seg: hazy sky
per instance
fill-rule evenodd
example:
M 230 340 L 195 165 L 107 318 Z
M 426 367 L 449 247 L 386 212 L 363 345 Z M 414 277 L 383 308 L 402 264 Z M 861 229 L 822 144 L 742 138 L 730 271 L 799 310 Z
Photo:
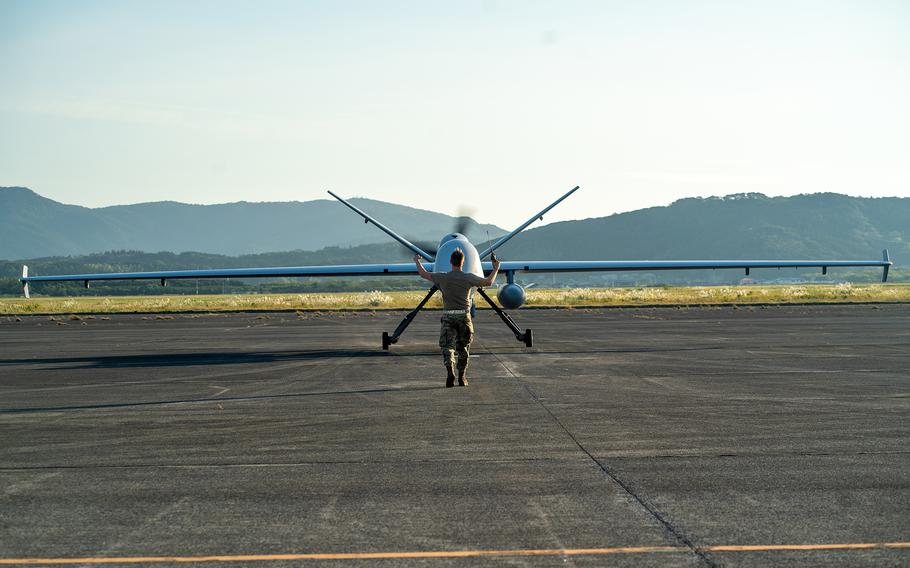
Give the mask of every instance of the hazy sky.
M 669 202 L 680 197 L 756 191 L 774 195 L 829 191 L 868 196 L 910 195 L 910 1 L 719 1 L 457 2 L 80 1 L 0 0 L 0 185 L 24 185 L 58 201 L 93 206 L 169 199 L 197 203 L 324 198 L 326 189 L 453 213 L 468 204 L 478 219 L 509 227 L 577 183 L 583 188 L 546 220 L 599 216 Z

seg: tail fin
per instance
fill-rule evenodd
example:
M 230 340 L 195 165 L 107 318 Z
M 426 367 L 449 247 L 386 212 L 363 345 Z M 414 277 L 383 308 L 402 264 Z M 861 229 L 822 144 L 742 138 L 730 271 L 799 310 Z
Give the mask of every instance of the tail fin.
M 23 292 L 25 298 L 30 298 L 29 283 L 27 279 L 28 277 L 28 266 L 23 264 L 22 273 L 22 278 L 21 280 Z
M 364 218 L 364 223 L 372 223 L 378 228 L 395 240 L 416 254 L 420 255 L 426 259 L 435 262 L 435 256 L 428 253 L 405 239 L 352 204 L 337 195 L 331 191 L 327 191 L 330 195 L 355 212 Z
M 887 282 L 889 271 L 890 266 L 893 264 L 890 259 L 889 254 L 887 249 L 883 249 L 883 264 L 884 262 L 883 269 L 882 282 Z
M 573 193 L 579 189 L 579 185 L 575 187 L 566 193 L 547 207 L 532 217 L 527 221 L 516 229 L 508 234 L 502 237 L 487 249 L 480 253 L 481 261 L 497 249 L 526 228 L 535 221 L 539 219 L 543 220 L 543 215 L 560 203 Z

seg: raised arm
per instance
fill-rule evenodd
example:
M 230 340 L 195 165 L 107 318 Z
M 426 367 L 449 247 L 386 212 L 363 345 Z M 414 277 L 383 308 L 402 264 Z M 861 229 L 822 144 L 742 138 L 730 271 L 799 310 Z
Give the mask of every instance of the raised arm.
M 482 287 L 488 287 L 492 286 L 495 281 L 498 274 L 499 268 L 501 264 L 494 252 L 491 257 L 493 269 L 489 276 L 484 279 L 481 284 Z
M 431 273 L 426 270 L 423 266 L 421 262 L 422 256 L 418 254 L 414 256 L 414 259 L 418 273 L 422 278 L 432 282 L 432 277 Z

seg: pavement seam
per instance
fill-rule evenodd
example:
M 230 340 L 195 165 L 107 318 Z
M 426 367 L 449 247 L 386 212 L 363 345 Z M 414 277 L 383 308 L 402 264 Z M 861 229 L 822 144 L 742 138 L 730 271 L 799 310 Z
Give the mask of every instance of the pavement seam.
M 0 473 L 24 471 L 101 469 L 139 469 L 216 468 L 297 467 L 327 465 L 374 465 L 412 463 L 517 463 L 560 462 L 567 461 L 563 458 L 550 458 L 544 457 L 518 458 L 444 458 L 372 460 L 316 460 L 292 462 L 215 463 L 190 463 L 186 464 L 174 463 L 157 464 L 149 463 L 121 464 L 44 465 L 0 466 Z M 817 453 L 805 452 L 758 454 L 727 454 L 653 455 L 601 456 L 605 458 L 624 460 L 704 459 L 753 458 L 826 457 L 834 458 L 854 456 L 881 456 L 908 455 L 910 451 L 879 451 L 873 452 L 838 453 Z
M 238 468 L 273 467 L 278 468 L 335 465 L 361 465 L 366 466 L 399 464 L 478 463 L 502 464 L 515 463 L 564 462 L 570 460 L 558 458 L 494 458 L 486 459 L 476 458 L 454 459 L 439 459 L 429 458 L 425 459 L 395 460 L 330 460 L 291 462 L 229 463 L 171 464 L 151 464 L 147 463 L 125 464 L 48 465 L 22 466 L 0 466 L 0 473 L 13 472 L 55 470 L 90 470 L 113 469 L 187 469 L 218 468 Z
M 663 526 L 665 530 L 691 551 L 694 555 L 702 560 L 707 565 L 713 568 L 719 566 L 700 548 L 695 545 L 681 530 L 676 527 L 652 505 L 634 491 L 631 486 L 622 480 L 617 473 L 599 460 L 588 450 L 584 447 L 577 438 L 547 406 L 533 389 L 509 368 L 497 354 L 487 349 L 495 359 L 522 388 L 551 418 L 569 437 L 582 452 L 601 469 L 603 473 L 616 483 L 655 519 Z

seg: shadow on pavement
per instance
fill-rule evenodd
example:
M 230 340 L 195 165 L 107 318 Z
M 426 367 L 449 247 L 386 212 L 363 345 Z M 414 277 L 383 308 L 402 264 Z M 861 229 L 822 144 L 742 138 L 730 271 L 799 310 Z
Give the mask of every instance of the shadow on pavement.
M 0 408 L 0 414 L 15 414 L 106 409 L 178 404 L 244 401 L 322 396 L 400 392 L 408 392 L 444 389 L 444 386 L 423 386 L 421 387 L 385 388 L 367 389 L 344 391 L 335 391 L 265 395 L 258 395 L 227 397 L 216 397 L 133 402 L 47 407 L 17 408 Z
M 249 364 L 343 358 L 386 357 L 392 353 L 381 351 L 325 350 L 309 351 L 296 350 L 279 352 L 226 352 L 120 355 L 110 355 L 16 359 L 0 359 L 0 365 L 33 365 L 37 364 L 54 365 L 48 369 L 105 368 L 167 367 L 210 365 L 226 365 Z M 426 356 L 422 353 L 396 353 L 397 356 Z
M 296 350 L 279 352 L 240 352 L 226 353 L 222 352 L 139 355 L 110 355 L 13 359 L 0 359 L 0 365 L 50 365 L 45 370 L 138 368 L 145 367 L 168 367 L 251 364 L 343 358 L 412 357 L 438 356 L 438 351 L 407 352 L 371 350 L 367 351 L 332 350 L 300 351 Z M 700 346 L 698 347 L 635 348 L 564 350 L 510 349 L 482 352 L 476 349 L 472 355 L 482 356 L 503 355 L 513 356 L 532 355 L 582 355 L 620 353 L 656 353 L 698 351 L 723 349 L 723 346 Z

